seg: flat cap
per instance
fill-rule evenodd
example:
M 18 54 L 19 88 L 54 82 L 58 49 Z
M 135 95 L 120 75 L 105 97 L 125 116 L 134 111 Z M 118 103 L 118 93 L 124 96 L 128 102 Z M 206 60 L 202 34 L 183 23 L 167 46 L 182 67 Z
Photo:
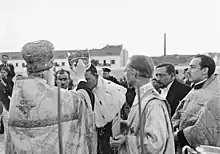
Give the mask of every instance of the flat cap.
M 54 47 L 52 43 L 46 40 L 40 40 L 38 41 L 30 42 L 24 45 L 21 52 L 22 52 L 22 55 L 27 64 L 27 71 L 30 73 L 35 73 L 47 70 L 53 67 L 53 65 Z
M 111 69 L 107 68 L 102 68 L 102 71 L 105 72 L 111 72 Z

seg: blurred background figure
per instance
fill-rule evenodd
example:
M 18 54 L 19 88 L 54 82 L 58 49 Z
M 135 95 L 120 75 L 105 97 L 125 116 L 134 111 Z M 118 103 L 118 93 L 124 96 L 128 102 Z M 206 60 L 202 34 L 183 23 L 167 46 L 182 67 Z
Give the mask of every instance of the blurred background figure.
M 55 74 L 55 86 L 62 87 L 60 88 L 71 90 L 73 87 L 72 82 L 70 78 L 70 72 L 66 70 L 62 69 L 60 70 L 58 70 Z
M 7 71 L 6 73 L 5 68 L 1 68 L 3 69 L 0 72 L 0 101 L 2 105 L 3 105 L 5 110 L 9 111 L 10 103 L 10 98 L 12 94 L 13 85 L 12 83 L 14 82 L 10 83 L 9 84 L 10 79 L 8 82 L 7 77 Z M 3 134 L 4 132 L 4 127 L 2 119 L 1 119 L 0 123 L 1 122 L 0 126 L 1 126 L 0 130 L 0 134 Z
M 160 93 L 161 93 L 161 90 L 158 82 L 156 78 L 153 78 L 152 80 L 152 84 L 156 90 Z
M 2 64 L 0 66 L 1 71 L 3 67 L 5 71 L 6 70 L 8 74 L 7 73 L 7 78 L 11 80 L 12 82 L 12 79 L 15 75 L 14 67 L 13 64 L 8 63 L 8 55 L 2 55 Z
M 176 74 L 176 78 L 179 82 L 183 82 L 184 76 L 185 75 L 181 72 L 182 71 L 177 69 L 175 70 Z
M 0 72 L 0 92 L 1 90 L 0 94 L 0 98 L 6 109 L 9 110 L 10 98 L 9 100 L 10 96 L 11 98 L 14 82 L 7 78 L 7 74 L 8 75 L 6 70 L 4 69 L 6 68 L 2 68 Z
M 23 75 L 19 74 L 16 75 L 16 80 L 22 79 L 23 77 Z
M 188 68 L 185 68 L 183 74 L 184 74 L 183 83 L 190 86 L 193 84 L 191 83 L 193 82 L 189 81 L 189 77 Z
M 102 68 L 102 74 L 103 78 L 111 81 L 117 84 L 119 84 L 119 83 L 116 78 L 110 75 L 111 69 L 107 68 Z
M 6 68 L 2 67 L 4 68 L 1 68 L 2 78 L 6 84 L 10 84 L 10 85 L 13 89 L 14 83 L 12 79 L 12 77 L 11 79 L 8 75 L 8 72 Z M 12 92 L 11 91 L 11 93 L 12 93 Z

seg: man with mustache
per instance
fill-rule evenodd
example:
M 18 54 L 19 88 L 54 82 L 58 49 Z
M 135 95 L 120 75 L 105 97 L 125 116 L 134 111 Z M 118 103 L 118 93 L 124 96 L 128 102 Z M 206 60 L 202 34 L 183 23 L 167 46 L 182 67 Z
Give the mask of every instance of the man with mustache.
M 66 70 L 62 69 L 60 70 L 58 70 L 55 74 L 55 86 L 58 86 L 64 89 L 72 90 L 73 87 L 72 82 L 70 76 L 70 72 Z
M 88 87 L 90 88 L 95 96 L 94 108 L 95 122 L 97 133 L 98 141 L 97 154 L 110 154 L 114 153 L 113 149 L 111 149 L 109 142 L 110 138 L 114 133 L 112 129 L 116 121 L 114 120 L 118 117 L 122 107 L 125 103 L 126 99 L 125 95 L 126 93 L 126 88 L 115 83 L 105 79 L 99 75 L 97 70 L 95 66 L 91 64 L 90 68 L 86 70 L 85 77 L 86 78 Z
M 159 84 L 159 86 L 161 89 L 161 95 L 167 100 L 170 105 L 171 109 L 171 116 L 173 116 L 175 112 L 176 108 L 181 100 L 185 97 L 190 90 L 191 88 L 188 86 L 184 84 L 179 82 L 176 78 L 176 74 L 175 67 L 170 63 L 163 63 L 156 66 L 156 78 Z
M 214 61 L 212 58 L 205 55 L 196 55 L 191 61 L 189 65 L 190 66 L 188 70 L 189 76 L 189 81 L 194 83 L 193 89 L 189 93 L 186 97 L 182 100 L 177 108 L 176 112 L 172 118 L 172 121 L 175 133 L 174 134 L 175 142 L 177 145 L 177 150 L 178 154 L 181 153 L 181 149 L 186 145 L 194 148 L 200 145 L 207 145 L 220 147 L 220 125 L 219 121 L 220 117 L 220 103 L 219 105 L 220 99 L 220 78 L 218 74 L 214 74 L 216 66 Z

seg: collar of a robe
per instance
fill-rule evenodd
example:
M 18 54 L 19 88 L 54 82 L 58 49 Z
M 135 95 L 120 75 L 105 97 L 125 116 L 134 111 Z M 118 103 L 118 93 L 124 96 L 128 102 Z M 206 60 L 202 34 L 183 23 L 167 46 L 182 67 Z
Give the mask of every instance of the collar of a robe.
M 207 78 L 203 79 L 203 80 L 196 83 L 194 84 L 197 85 L 206 81 L 208 78 Z
M 150 83 L 148 83 L 140 87 L 140 97 L 142 100 L 142 96 L 146 93 L 152 90 L 154 90 L 154 88 L 152 84 Z M 138 104 L 138 96 L 137 95 L 135 97 L 134 103 L 133 106 L 137 104 Z M 137 88 L 136 90 L 136 93 L 137 94 L 139 94 L 137 92 Z
M 34 77 L 36 80 L 41 81 L 45 83 L 46 83 L 48 82 L 44 79 L 39 77 Z

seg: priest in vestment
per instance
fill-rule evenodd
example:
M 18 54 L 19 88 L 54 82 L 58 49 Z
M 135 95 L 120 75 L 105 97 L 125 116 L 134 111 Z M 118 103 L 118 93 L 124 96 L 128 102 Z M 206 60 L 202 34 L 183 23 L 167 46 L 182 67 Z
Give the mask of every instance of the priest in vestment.
M 58 88 L 54 86 L 54 78 L 52 69 L 53 65 L 53 53 L 54 49 L 53 44 L 48 41 L 42 40 L 39 41 L 31 42 L 24 45 L 22 49 L 22 55 L 27 64 L 28 77 L 22 78 L 16 81 L 13 91 L 13 94 L 11 100 L 9 116 L 7 137 L 6 146 L 6 154 L 10 154 L 14 153 L 21 154 L 59 154 L 58 116 Z M 85 66 L 80 59 L 74 70 L 76 75 L 78 75 L 78 86 L 76 91 L 69 91 L 61 88 L 60 91 L 61 128 L 62 138 L 62 150 L 63 154 L 96 154 L 96 136 L 94 124 L 94 118 L 92 109 L 94 102 L 94 97 L 90 89 L 86 85 L 86 81 L 84 78 L 85 70 Z
M 210 57 L 203 55 L 197 55 L 190 63 L 190 68 L 188 69 L 189 77 L 190 81 L 194 83 L 194 87 L 183 100 L 182 100 L 177 108 L 176 112 L 172 118 L 172 120 L 175 132 L 174 135 L 177 149 L 177 153 L 181 153 L 183 147 L 187 145 L 194 148 L 200 145 L 204 145 L 215 146 L 220 147 L 220 122 L 219 124 L 220 118 L 220 78 L 218 74 L 214 74 L 215 70 L 215 64 L 214 60 Z
M 141 146 L 143 146 L 143 150 L 142 153 L 147 154 L 175 154 L 174 145 L 174 140 L 173 131 L 171 123 L 169 114 L 170 110 L 169 106 L 166 100 L 159 96 L 159 94 L 156 90 L 151 83 L 151 79 L 153 74 L 154 66 L 152 59 L 146 56 L 139 55 L 135 55 L 130 58 L 127 63 L 125 69 L 125 75 L 130 86 L 134 86 L 136 89 L 136 94 L 138 94 L 137 88 L 140 87 L 141 111 L 141 120 L 139 114 L 139 110 L 138 95 L 136 95 L 135 99 L 128 116 L 128 120 L 121 122 L 124 126 L 122 134 L 110 139 L 111 146 L 119 149 L 119 154 L 141 154 Z M 140 127 L 140 119 L 142 123 L 143 134 L 141 134 Z M 143 145 L 141 145 L 141 137 L 143 140 Z

